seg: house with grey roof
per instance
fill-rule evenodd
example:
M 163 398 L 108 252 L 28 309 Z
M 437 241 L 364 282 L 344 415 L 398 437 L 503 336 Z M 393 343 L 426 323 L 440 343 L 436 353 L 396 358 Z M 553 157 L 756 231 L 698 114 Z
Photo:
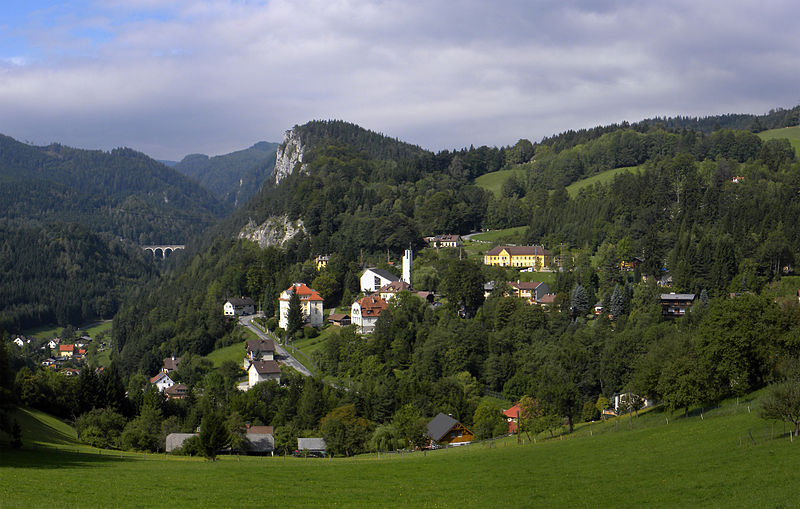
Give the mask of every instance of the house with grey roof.
M 459 444 L 470 442 L 474 439 L 474 434 L 466 427 L 451 416 L 443 413 L 440 413 L 428 423 L 427 434 L 431 441 L 442 445 Z
M 360 287 L 362 292 L 369 294 L 379 291 L 383 286 L 393 282 L 400 281 L 401 278 L 384 269 L 372 268 L 367 268 L 360 278 Z

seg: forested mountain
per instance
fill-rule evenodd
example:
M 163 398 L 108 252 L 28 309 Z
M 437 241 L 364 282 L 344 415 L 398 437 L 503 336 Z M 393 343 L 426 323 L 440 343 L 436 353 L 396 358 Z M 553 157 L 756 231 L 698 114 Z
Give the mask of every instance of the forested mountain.
M 50 323 L 78 325 L 89 319 L 114 316 L 122 296 L 134 283 L 152 275 L 154 267 L 138 246 L 151 243 L 184 244 L 226 213 L 227 208 L 195 182 L 138 152 L 128 149 L 116 149 L 110 152 L 81 150 L 55 144 L 44 147 L 27 145 L 0 135 L 0 265 L 2 269 L 2 284 L 0 290 L 0 326 L 17 333 L 22 328 Z
M 333 438 L 345 427 L 358 424 L 359 434 L 349 451 L 364 450 L 369 436 L 392 448 L 417 443 L 421 418 L 445 411 L 486 437 L 508 427 L 486 394 L 535 401 L 532 420 L 540 431 L 596 416 L 603 400 L 621 392 L 650 396 L 674 411 L 742 394 L 788 376 L 800 358 L 800 310 L 794 297 L 796 256 L 800 253 L 797 197 L 800 192 L 800 163 L 786 140 L 763 141 L 749 130 L 716 129 L 710 132 L 645 123 L 604 127 L 585 133 L 566 133 L 535 144 L 523 139 L 511 147 L 483 147 L 431 153 L 343 122 L 315 122 L 295 128 L 289 138 L 303 152 L 279 183 L 269 182 L 247 203 L 216 226 L 215 234 L 157 284 L 140 287 L 115 316 L 113 335 L 121 373 L 141 382 L 168 354 L 187 355 L 187 367 L 175 376 L 203 395 L 198 405 L 189 399 L 169 415 L 190 430 L 212 411 L 282 428 L 281 444 L 310 432 Z M 411 281 L 417 290 L 435 291 L 443 304 L 434 307 L 410 294 L 402 294 L 382 313 L 371 336 L 361 337 L 350 327 L 331 332 L 311 357 L 322 376 L 340 381 L 330 388 L 317 378 L 290 377 L 285 389 L 269 383 L 242 394 L 233 387 L 239 368 L 231 363 L 219 374 L 197 359 L 215 348 L 239 341 L 234 323 L 220 313 L 225 297 L 246 295 L 258 300 L 268 316 L 275 314 L 279 292 L 294 282 L 305 282 L 320 291 L 327 304 L 350 304 L 358 293 L 362 261 L 376 265 L 412 246 L 416 252 Z M 563 255 L 562 269 L 550 274 L 555 300 L 547 309 L 505 294 L 503 282 L 521 278 L 516 269 L 484 266 L 480 257 L 453 249 L 423 249 L 422 236 L 513 226 L 525 226 L 524 239 Z M 281 247 L 262 248 L 237 236 L 245 225 L 281 215 L 303 223 L 303 231 Z M 696 302 L 682 319 L 662 315 L 661 292 L 696 292 Z M 516 169 L 498 197 L 476 185 L 475 177 L 501 169 Z M 565 185 L 618 166 L 633 169 L 570 196 Z M 312 260 L 318 254 L 330 254 L 328 266 L 319 272 Z M 634 271 L 621 270 L 634 256 L 643 261 Z M 670 274 L 673 283 L 668 291 L 655 285 Z M 501 282 L 485 299 L 484 282 Z M 591 311 L 597 302 L 604 310 L 597 316 Z
M 115 235 L 139 244 L 160 243 L 184 243 L 224 214 L 228 209 L 194 181 L 134 150 L 123 148 L 107 152 L 75 149 L 56 144 L 45 147 L 30 146 L 0 135 L 0 214 L 13 225 L 43 224 L 55 221 L 81 223 L 93 231 Z
M 261 186 L 271 175 L 275 165 L 275 157 L 278 143 L 258 142 L 249 148 L 223 155 L 211 157 L 201 154 L 188 155 L 173 166 L 176 170 L 194 179 L 224 202 L 235 207 L 245 202 L 255 194 Z
M 0 222 L 0 329 L 17 332 L 23 329 L 44 324 L 79 325 L 91 318 L 113 318 L 126 291 L 135 284 L 143 284 L 156 272 L 153 263 L 141 249 L 112 237 L 95 233 L 82 225 L 58 223 L 17 227 L 10 227 L 6 221 Z

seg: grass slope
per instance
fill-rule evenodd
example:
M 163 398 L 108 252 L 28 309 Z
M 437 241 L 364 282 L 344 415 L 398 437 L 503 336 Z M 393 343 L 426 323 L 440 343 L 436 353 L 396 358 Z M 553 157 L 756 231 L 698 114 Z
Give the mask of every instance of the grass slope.
M 575 198 L 581 189 L 592 186 L 597 183 L 607 183 L 613 180 L 614 177 L 622 173 L 638 171 L 639 166 L 634 166 L 632 167 L 624 167 L 608 170 L 573 183 L 566 187 L 566 189 L 570 197 Z
M 773 425 L 748 412 L 748 401 L 738 405 L 734 401 L 701 415 L 695 411 L 688 419 L 656 410 L 634 419 L 634 430 L 627 431 L 628 418 L 583 426 L 565 439 L 519 445 L 512 439 L 426 453 L 324 459 L 225 457 L 215 463 L 188 458 L 116 453 L 111 454 L 59 445 L 50 449 L 3 451 L 0 457 L 0 497 L 3 507 L 40 506 L 54 504 L 66 506 L 162 506 L 166 501 L 175 506 L 227 507 L 253 505 L 253 474 L 268 480 L 271 486 L 281 487 L 270 500 L 272 505 L 291 506 L 401 506 L 484 507 L 501 504 L 513 506 L 604 507 L 682 506 L 745 507 L 791 506 L 800 503 L 796 465 L 800 457 L 800 443 L 791 443 L 780 424 Z
M 800 126 L 793 126 L 795 127 L 790 127 L 768 130 L 758 133 L 758 136 L 763 140 L 779 139 L 784 138 L 788 139 L 797 154 L 800 154 Z
M 512 176 L 516 176 L 521 179 L 524 179 L 528 170 L 525 168 L 511 168 L 513 169 L 501 170 L 482 175 L 475 179 L 475 185 L 493 193 L 497 197 L 501 196 L 502 185 Z

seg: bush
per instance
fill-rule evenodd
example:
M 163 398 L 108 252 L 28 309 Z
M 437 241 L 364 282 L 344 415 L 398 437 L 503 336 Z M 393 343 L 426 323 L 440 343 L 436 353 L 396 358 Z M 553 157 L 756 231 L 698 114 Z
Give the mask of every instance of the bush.
M 306 338 L 314 338 L 319 336 L 320 334 L 318 330 L 315 327 L 311 326 L 305 326 L 303 329 L 305 339 Z
M 82 442 L 98 448 L 109 448 L 116 447 L 120 436 L 126 424 L 126 419 L 120 414 L 109 408 L 95 409 L 81 415 L 76 422 L 76 426 L 78 438 Z
M 274 317 L 272 317 L 266 320 L 266 326 L 268 330 L 273 331 L 278 328 L 278 319 Z

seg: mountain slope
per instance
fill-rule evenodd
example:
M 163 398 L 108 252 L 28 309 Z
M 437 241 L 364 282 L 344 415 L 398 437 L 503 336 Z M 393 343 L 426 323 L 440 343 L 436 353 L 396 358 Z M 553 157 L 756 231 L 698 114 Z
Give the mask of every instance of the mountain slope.
M 123 148 L 106 152 L 75 149 L 56 144 L 45 147 L 29 146 L 6 136 L 0 135 L 0 214 L 14 225 L 68 221 L 84 224 L 93 231 L 111 234 L 129 239 L 136 243 L 182 243 L 224 215 L 227 208 L 194 181 L 134 150 Z
M 245 202 L 256 193 L 265 180 L 269 178 L 275 166 L 275 156 L 278 144 L 261 141 L 246 149 L 223 155 L 211 157 L 201 154 L 194 154 L 186 156 L 173 167 L 178 171 L 195 180 L 225 203 L 236 206 Z

